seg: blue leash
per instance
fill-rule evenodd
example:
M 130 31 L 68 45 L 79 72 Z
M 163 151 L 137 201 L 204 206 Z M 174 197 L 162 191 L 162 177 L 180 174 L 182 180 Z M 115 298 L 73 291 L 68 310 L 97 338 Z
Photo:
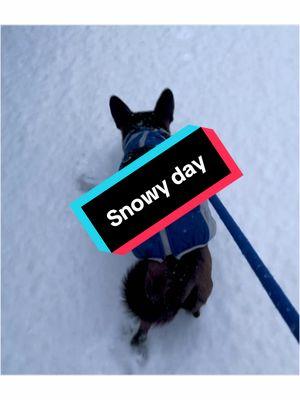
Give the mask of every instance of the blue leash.
M 289 300 L 279 285 L 269 271 L 253 247 L 229 213 L 217 195 L 210 198 L 211 203 L 220 217 L 243 254 L 275 306 L 290 329 L 295 338 L 299 343 L 299 314 Z

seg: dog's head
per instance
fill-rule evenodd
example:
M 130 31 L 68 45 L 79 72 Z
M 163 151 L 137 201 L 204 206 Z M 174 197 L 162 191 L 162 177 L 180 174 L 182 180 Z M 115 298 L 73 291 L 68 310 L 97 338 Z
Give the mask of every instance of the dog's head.
M 169 131 L 171 122 L 173 121 L 174 107 L 174 99 L 173 94 L 170 89 L 165 89 L 161 94 L 157 101 L 153 111 L 137 112 L 132 112 L 128 106 L 117 96 L 112 96 L 110 99 L 110 107 L 111 113 L 116 124 L 117 128 L 121 130 L 123 138 L 124 139 L 127 134 L 140 126 L 156 129 L 162 129 Z

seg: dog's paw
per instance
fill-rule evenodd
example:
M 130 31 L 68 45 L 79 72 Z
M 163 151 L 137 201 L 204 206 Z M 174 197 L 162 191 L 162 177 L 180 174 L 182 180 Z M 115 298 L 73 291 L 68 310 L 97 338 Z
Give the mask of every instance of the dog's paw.
M 136 347 L 141 345 L 145 343 L 147 338 L 147 335 L 145 333 L 141 333 L 138 331 L 132 338 L 130 342 L 131 346 Z
M 83 174 L 77 178 L 77 185 L 78 189 L 82 192 L 85 192 L 91 189 L 97 185 L 96 179 L 93 177 Z
M 148 357 L 148 348 L 146 338 L 147 340 L 147 335 L 145 334 L 140 334 L 137 332 L 132 338 L 130 343 L 134 353 L 136 361 L 139 365 L 141 367 L 145 365 L 147 361 Z

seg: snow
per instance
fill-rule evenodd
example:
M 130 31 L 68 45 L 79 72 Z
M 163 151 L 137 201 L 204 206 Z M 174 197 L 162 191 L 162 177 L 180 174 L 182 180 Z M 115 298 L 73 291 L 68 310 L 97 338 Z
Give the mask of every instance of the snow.
M 176 107 L 173 132 L 190 123 L 215 128 L 245 175 L 221 193 L 221 198 L 293 303 L 298 309 L 298 28 L 294 26 L 138 26 L 2 27 L 2 87 L 3 111 L 2 161 L 3 169 L 2 192 L 2 372 L 8 374 L 298 374 L 298 345 L 217 216 L 218 232 L 210 246 L 213 257 L 213 292 L 199 319 L 193 319 L 183 311 L 169 324 L 151 331 L 148 340 L 148 356 L 145 360 L 131 350 L 129 340 L 136 323 L 126 313 L 120 299 L 120 280 L 135 257 L 130 255 L 124 257 L 99 253 L 67 206 L 92 184 L 99 182 L 117 170 L 122 155 L 120 135 L 113 123 L 108 106 L 109 96 L 116 94 L 126 101 L 133 110 L 151 110 L 162 89 L 169 86 L 175 95 Z

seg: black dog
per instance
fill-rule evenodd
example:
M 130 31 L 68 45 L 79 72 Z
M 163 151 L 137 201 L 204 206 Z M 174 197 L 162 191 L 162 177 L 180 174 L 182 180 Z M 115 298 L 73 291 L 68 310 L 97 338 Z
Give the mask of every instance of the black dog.
M 130 344 L 137 345 L 144 341 L 151 326 L 161 324 L 172 320 L 181 307 L 186 309 L 196 317 L 200 316 L 200 307 L 205 304 L 212 290 L 211 269 L 211 256 L 207 244 L 215 232 L 215 225 L 209 211 L 207 202 L 195 210 L 195 219 L 197 223 L 193 229 L 187 219 L 182 218 L 180 223 L 184 227 L 188 228 L 191 233 L 190 240 L 185 237 L 186 246 L 181 254 L 174 254 L 175 248 L 170 245 L 167 230 L 160 233 L 160 239 L 165 252 L 159 261 L 143 254 L 143 247 L 132 250 L 140 259 L 127 273 L 123 281 L 123 293 L 125 302 L 130 311 L 140 320 L 140 325 Z M 112 96 L 110 100 L 110 109 L 117 127 L 121 130 L 124 150 L 125 154 L 120 168 L 128 164 L 152 148 L 158 143 L 170 137 L 170 125 L 173 120 L 174 106 L 174 98 L 172 93 L 169 89 L 165 89 L 159 98 L 153 111 L 143 112 L 132 112 L 126 104 L 116 96 Z M 207 236 L 199 234 L 205 232 Z

